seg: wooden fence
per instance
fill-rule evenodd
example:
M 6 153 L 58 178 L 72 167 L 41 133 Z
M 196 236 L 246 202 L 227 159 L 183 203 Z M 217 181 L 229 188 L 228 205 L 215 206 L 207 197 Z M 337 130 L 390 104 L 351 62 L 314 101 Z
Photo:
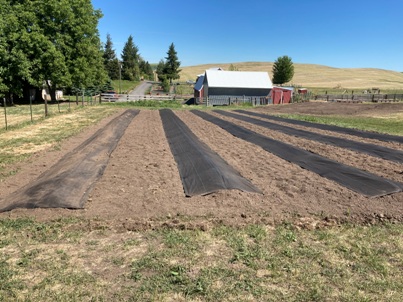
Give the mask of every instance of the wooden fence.
M 259 105 L 266 105 L 272 102 L 270 98 L 259 96 L 244 96 L 216 95 L 212 95 L 208 97 L 199 98 L 195 98 L 195 104 L 201 105 L 212 106 L 222 106 L 237 105 L 245 103 L 249 103 L 254 106 Z

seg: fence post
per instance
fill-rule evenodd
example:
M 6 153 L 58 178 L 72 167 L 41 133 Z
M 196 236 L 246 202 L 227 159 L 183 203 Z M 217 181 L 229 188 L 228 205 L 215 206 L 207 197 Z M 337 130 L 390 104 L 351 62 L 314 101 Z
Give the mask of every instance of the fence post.
M 45 117 L 49 116 L 48 115 L 48 106 L 47 99 L 47 95 L 45 95 L 45 99 L 44 103 L 45 109 Z
M 8 130 L 7 119 L 7 111 L 6 106 L 7 108 L 6 99 L 7 98 L 3 98 L 4 107 L 5 121 L 5 129 Z
M 30 95 L 30 111 L 31 119 L 31 123 L 33 123 L 33 119 L 32 104 L 32 99 Z

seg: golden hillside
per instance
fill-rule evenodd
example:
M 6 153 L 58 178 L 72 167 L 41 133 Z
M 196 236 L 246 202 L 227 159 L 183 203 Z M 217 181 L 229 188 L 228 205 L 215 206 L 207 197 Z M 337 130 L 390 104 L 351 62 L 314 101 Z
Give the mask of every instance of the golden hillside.
M 364 89 L 375 87 L 382 89 L 403 89 L 403 73 L 388 70 L 369 68 L 335 68 L 321 65 L 307 64 L 302 64 L 294 63 L 295 74 L 291 84 L 307 87 L 315 87 L 332 88 L 336 87 L 349 89 L 353 88 Z M 225 64 L 207 64 L 203 65 L 180 67 L 182 68 L 180 81 L 195 80 L 198 74 L 202 74 L 206 69 L 214 67 L 220 67 L 227 71 L 231 63 Z M 271 74 L 273 62 L 243 62 L 241 63 L 232 63 L 241 71 L 268 71 L 271 78 Z

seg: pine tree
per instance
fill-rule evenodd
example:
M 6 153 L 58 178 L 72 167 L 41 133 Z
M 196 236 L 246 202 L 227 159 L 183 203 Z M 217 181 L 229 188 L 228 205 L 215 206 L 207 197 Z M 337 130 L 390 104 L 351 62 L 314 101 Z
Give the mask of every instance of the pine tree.
M 280 84 L 280 85 L 291 81 L 294 75 L 294 68 L 293 63 L 291 58 L 287 56 L 282 56 L 277 59 L 274 63 L 272 71 L 273 75 L 273 84 Z
M 148 61 L 143 61 L 145 60 L 141 59 L 139 64 L 140 70 L 142 77 L 143 78 L 149 80 L 153 80 L 154 75 L 153 72 L 152 68 Z
M 162 82 L 165 78 L 166 80 L 166 76 L 164 72 L 166 63 L 165 62 L 165 61 L 161 59 L 157 66 L 156 71 L 158 78 L 158 80 Z
M 134 44 L 133 37 L 130 35 L 123 49 L 122 54 L 122 58 L 123 62 L 122 67 L 122 79 L 131 81 L 140 80 L 140 72 L 139 63 L 140 57 L 138 53 L 138 47 Z
M 178 59 L 177 53 L 175 49 L 174 43 L 171 43 L 171 44 L 167 53 L 167 57 L 166 58 L 164 72 L 163 72 L 166 76 L 166 77 L 170 82 L 172 85 L 172 81 L 180 78 L 179 74 L 181 70 L 179 69 L 180 65 L 180 61 Z
M 103 56 L 105 68 L 107 72 L 110 79 L 115 80 L 119 79 L 119 71 L 120 65 L 114 49 L 113 50 L 113 45 L 112 40 L 110 34 L 107 34 L 107 38 L 104 49 Z

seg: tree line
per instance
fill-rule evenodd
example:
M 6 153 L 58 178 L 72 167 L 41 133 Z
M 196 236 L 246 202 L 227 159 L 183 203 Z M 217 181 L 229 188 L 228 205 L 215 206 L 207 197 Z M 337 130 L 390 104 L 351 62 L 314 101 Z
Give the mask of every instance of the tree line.
M 103 54 L 105 67 L 110 79 L 115 80 L 121 79 L 124 80 L 135 81 L 147 79 L 148 80 L 154 80 L 154 71 L 150 63 L 142 58 L 139 53 L 139 48 L 134 43 L 133 37 L 130 35 L 122 50 L 121 60 L 118 59 L 113 44 L 111 36 L 108 33 Z M 172 85 L 172 81 L 179 78 L 180 68 L 179 70 L 180 65 L 174 43 L 171 43 L 168 50 L 166 59 L 161 59 L 155 70 L 159 80 L 164 84 Z
M 4 96 L 9 100 L 26 100 L 30 98 L 30 92 L 33 88 L 37 90 L 36 95 L 41 98 L 41 91 L 45 86 L 48 90 L 52 100 L 56 100 L 56 90 L 61 89 L 73 92 L 89 89 L 100 91 L 107 89 L 111 80 L 122 79 L 133 81 L 143 79 L 153 79 L 153 71 L 151 65 L 140 56 L 138 47 L 134 44 L 133 37 L 129 37 L 123 49 L 120 61 L 116 56 L 110 35 L 107 36 L 106 44 L 102 44 L 99 36 L 98 23 L 103 16 L 101 11 L 94 9 L 91 0 L 62 0 L 54 1 L 32 0 L 0 0 L 0 96 Z M 180 62 L 172 68 L 179 67 Z

